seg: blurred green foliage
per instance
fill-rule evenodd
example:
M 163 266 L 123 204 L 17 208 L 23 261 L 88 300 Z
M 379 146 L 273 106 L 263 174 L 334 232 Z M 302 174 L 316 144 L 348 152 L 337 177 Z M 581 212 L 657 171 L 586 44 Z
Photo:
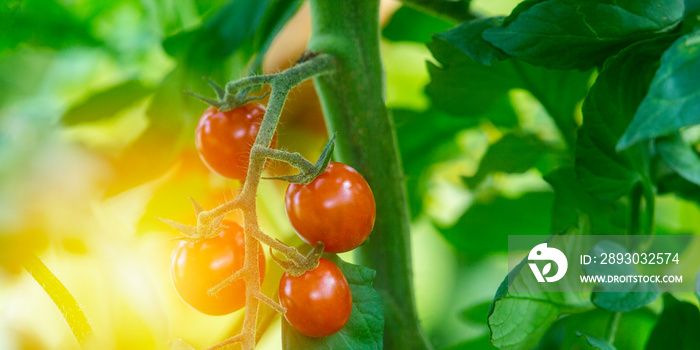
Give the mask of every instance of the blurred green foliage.
M 698 143 L 697 132 L 683 127 L 698 124 L 693 85 L 698 79 L 696 30 L 697 3 L 688 1 L 641 2 L 531 0 L 520 3 L 510 15 L 467 20 L 439 33 L 440 20 L 413 13 L 413 9 L 400 10 L 382 33 L 390 40 L 426 42 L 416 29 L 432 30 L 432 41 L 426 44 L 435 60 L 426 62 L 430 81 L 425 90 L 432 103 L 425 111 L 394 110 L 413 217 L 435 215 L 430 206 L 446 209 L 451 205 L 430 203 L 441 194 L 436 177 L 450 183 L 449 187 L 466 193 L 466 211 L 445 223 L 443 216 L 433 218 L 436 227 L 465 262 L 475 262 L 505 251 L 508 234 L 620 234 L 639 232 L 675 233 L 674 229 L 653 226 L 654 202 L 676 201 L 690 206 L 679 197 L 698 202 L 696 171 L 700 158 L 693 146 Z M 605 340 L 612 311 L 624 304 L 620 326 L 628 329 L 629 337 L 619 330 L 614 344 L 617 349 L 661 348 L 651 341 L 645 344 L 658 315 L 643 308 L 657 297 L 658 291 L 649 298 L 636 298 L 616 293 L 596 293 L 573 300 L 561 300 L 561 295 L 538 295 L 529 300 L 509 299 L 509 290 L 519 287 L 503 282 L 489 311 L 490 340 L 501 349 L 614 348 Z M 482 337 L 457 343 L 448 348 L 491 348 Z M 510 181 L 531 179 L 533 172 L 549 185 L 532 179 L 531 188 L 520 185 L 513 194 Z M 485 135 L 488 147 L 472 149 L 474 135 Z M 430 140 L 430 135 L 441 135 L 432 144 L 445 146 L 433 148 L 413 140 Z M 452 119 L 471 119 L 460 127 L 456 122 L 444 123 Z M 476 322 L 475 310 L 465 312 L 470 322 Z M 603 318 L 603 326 L 592 327 L 594 320 Z M 518 281 L 518 268 L 509 273 Z M 437 125 L 446 125 L 442 132 L 432 128 Z M 647 136 L 626 139 L 626 134 Z

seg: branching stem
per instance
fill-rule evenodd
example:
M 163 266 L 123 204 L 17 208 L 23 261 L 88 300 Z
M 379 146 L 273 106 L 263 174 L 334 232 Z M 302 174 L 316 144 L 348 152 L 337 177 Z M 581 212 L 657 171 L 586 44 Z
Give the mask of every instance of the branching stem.
M 258 224 L 256 210 L 256 199 L 258 187 L 264 167 L 268 158 L 285 161 L 303 171 L 312 170 L 314 165 L 299 154 L 269 148 L 279 120 L 287 95 L 292 88 L 307 79 L 332 72 L 335 68 L 335 59 L 330 55 L 321 53 L 313 56 L 280 73 L 268 75 L 252 76 L 228 83 L 225 88 L 227 94 L 236 94 L 249 88 L 270 83 L 272 89 L 266 112 L 251 152 L 247 176 L 241 192 L 232 200 L 209 211 L 203 210 L 199 212 L 194 238 L 209 238 L 217 228 L 213 224 L 229 212 L 238 209 L 242 211 L 244 219 L 245 253 L 244 265 L 239 272 L 235 273 L 210 290 L 209 294 L 215 294 L 235 280 L 244 279 L 246 286 L 246 306 L 242 333 L 208 348 L 217 349 L 236 343 L 241 343 L 243 349 L 253 349 L 255 345 L 255 331 L 259 306 L 262 301 L 280 313 L 285 311 L 283 307 L 262 294 L 260 290 L 261 278 L 258 268 L 259 245 L 258 241 L 280 252 L 296 266 L 295 271 L 312 269 L 317 265 L 323 245 L 318 246 L 306 257 L 296 249 L 263 233 Z
M 287 96 L 291 88 L 306 80 L 316 76 L 329 73 L 334 69 L 335 65 L 333 57 L 327 54 L 319 54 L 286 70 L 276 74 L 247 77 L 227 84 L 226 89 L 231 92 L 241 89 L 268 84 L 272 86 L 272 91 L 264 118 L 250 156 L 250 162 L 246 182 L 241 193 L 232 200 L 209 211 L 203 211 L 198 216 L 197 232 L 201 234 L 207 233 L 212 220 L 236 209 L 242 209 L 246 201 L 251 201 L 250 196 L 254 199 L 267 155 L 259 153 L 261 149 L 268 149 L 275 131 Z
M 288 163 L 303 172 L 312 172 L 314 168 L 314 164 L 305 158 L 298 152 L 290 153 L 282 150 L 260 147 L 255 146 L 256 151 L 268 158 L 281 161 Z

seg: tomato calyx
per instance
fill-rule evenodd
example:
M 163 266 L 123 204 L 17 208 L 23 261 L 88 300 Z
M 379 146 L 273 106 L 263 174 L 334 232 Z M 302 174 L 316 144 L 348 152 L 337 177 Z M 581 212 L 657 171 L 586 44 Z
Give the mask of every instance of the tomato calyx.
M 217 99 L 212 99 L 196 93 L 188 91 L 184 92 L 210 105 L 215 107 L 220 111 L 225 112 L 246 104 L 250 102 L 266 98 L 270 94 L 267 92 L 261 95 L 250 95 L 251 88 L 244 88 L 239 90 L 235 89 L 227 89 L 221 86 L 207 77 L 202 77 L 212 88 L 215 92 Z
M 326 170 L 330 162 L 334 148 L 334 142 L 337 135 L 337 131 L 324 148 L 317 161 L 313 164 L 307 161 L 308 165 L 303 164 L 296 159 L 296 156 L 301 157 L 300 155 L 282 151 L 272 150 L 271 151 L 283 152 L 287 154 L 287 158 L 283 155 L 277 156 L 269 152 L 266 155 L 271 158 L 284 161 L 296 167 L 300 170 L 300 173 L 293 175 L 289 175 L 270 177 L 262 177 L 262 179 L 273 180 L 282 180 L 290 183 L 303 184 L 307 184 L 311 182 Z
M 198 230 L 197 227 L 191 226 L 163 218 L 157 218 L 162 222 L 175 229 L 183 235 L 170 240 L 194 242 L 197 242 L 217 236 L 226 226 L 220 226 L 226 215 L 222 215 L 212 220 L 210 224 L 205 226 L 206 230 Z M 204 211 L 202 208 L 194 199 L 191 198 L 199 222 L 199 215 Z
M 280 259 L 273 254 L 272 248 L 270 248 L 270 255 L 273 260 L 289 274 L 296 277 L 301 275 L 308 271 L 315 269 L 319 264 L 319 260 L 324 252 L 324 243 L 319 241 L 313 249 L 302 259 L 292 259 L 285 261 Z

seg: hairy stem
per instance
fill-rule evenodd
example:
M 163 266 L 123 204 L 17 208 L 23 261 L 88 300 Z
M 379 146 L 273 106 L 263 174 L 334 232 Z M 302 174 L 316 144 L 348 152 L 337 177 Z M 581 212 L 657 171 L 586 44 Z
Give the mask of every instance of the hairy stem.
M 337 70 L 332 74 L 316 77 L 314 81 L 329 129 L 338 132 L 335 156 L 341 161 L 354 167 L 366 178 L 374 193 L 377 213 L 375 226 L 368 242 L 357 249 L 358 262 L 377 271 L 374 287 L 382 298 L 385 318 L 384 337 L 384 346 L 389 349 L 398 348 L 411 349 L 430 348 L 418 320 L 414 299 L 410 251 L 409 220 L 403 174 L 392 121 L 385 106 L 379 46 L 378 0 L 339 1 L 335 0 L 310 0 L 312 20 L 312 34 L 308 48 L 314 51 L 332 54 L 338 61 Z
M 239 209 L 243 212 L 244 222 L 245 250 L 244 265 L 239 273 L 233 275 L 209 291 L 215 293 L 226 285 L 225 283 L 241 278 L 246 282 L 246 307 L 241 334 L 228 339 L 209 348 L 216 349 L 235 343 L 240 343 L 243 349 L 251 349 L 255 348 L 257 315 L 261 300 L 280 312 L 284 309 L 261 294 L 260 287 L 261 281 L 258 260 L 260 246 L 259 241 L 280 251 L 302 269 L 316 266 L 318 262 L 311 261 L 314 257 L 305 257 L 295 249 L 263 233 L 258 225 L 256 196 L 262 173 L 269 155 L 280 156 L 280 152 L 267 152 L 275 132 L 287 96 L 292 87 L 311 77 L 332 71 L 335 66 L 333 57 L 323 53 L 278 74 L 246 78 L 227 84 L 226 90 L 234 93 L 239 89 L 267 83 L 271 84 L 272 90 L 265 115 L 252 148 L 246 181 L 240 194 L 231 201 L 209 211 L 201 211 L 198 216 L 197 231 L 199 237 L 206 237 L 210 230 L 212 221 L 235 209 Z
M 322 54 L 276 74 L 250 77 L 238 80 L 227 84 L 226 89 L 233 92 L 243 88 L 268 84 L 272 85 L 272 92 L 263 121 L 254 144 L 258 148 L 269 148 L 287 96 L 292 87 L 314 76 L 327 73 L 334 69 L 334 57 Z M 241 194 L 229 202 L 211 210 L 200 213 L 198 217 L 198 231 L 206 230 L 213 220 L 233 210 L 243 207 L 243 202 L 248 193 L 256 192 L 266 157 L 252 149 L 247 176 L 249 180 L 245 183 Z
M 291 153 L 284 151 L 275 149 L 265 148 L 261 148 L 257 151 L 259 152 L 267 157 L 267 158 L 286 162 L 295 167 L 299 170 L 305 172 L 312 172 L 314 168 L 314 164 L 309 161 L 305 158 L 299 153 Z
M 58 279 L 44 264 L 38 257 L 32 254 L 26 257 L 23 262 L 25 268 L 40 285 L 51 298 L 60 311 L 67 322 L 74 336 L 83 347 L 87 346 L 88 341 L 93 337 L 93 333 L 92 329 L 80 307 L 75 299 L 66 288 Z

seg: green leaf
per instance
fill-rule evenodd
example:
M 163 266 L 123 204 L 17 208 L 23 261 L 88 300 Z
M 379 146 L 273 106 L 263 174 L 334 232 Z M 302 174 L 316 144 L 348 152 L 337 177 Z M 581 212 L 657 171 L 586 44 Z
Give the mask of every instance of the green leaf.
M 659 177 L 654 181 L 657 185 L 657 190 L 659 195 L 670 193 L 672 193 L 684 199 L 695 202 L 698 205 L 700 205 L 700 186 L 688 181 L 676 173 L 670 173 Z
M 585 340 L 579 337 L 576 333 L 582 333 L 601 338 L 607 333 L 612 312 L 597 308 L 588 311 L 569 315 L 559 318 L 550 328 L 534 350 L 575 349 L 590 349 Z M 624 313 L 620 319 L 615 338 L 615 346 L 619 349 L 643 349 L 649 334 L 652 330 L 658 316 L 655 312 L 647 308 L 644 308 Z
M 631 43 L 652 37 L 656 34 L 668 32 L 678 25 L 682 17 L 684 8 L 682 0 L 668 0 L 661 2 L 653 0 L 553 0 L 547 1 L 532 0 L 521 3 L 507 18 L 503 26 L 484 30 L 483 38 L 510 55 L 532 64 L 558 69 L 580 69 L 585 70 L 602 64 L 605 59 Z
M 272 3 L 267 6 L 266 11 L 259 25 L 256 27 L 254 36 L 249 49 L 251 52 L 256 53 L 252 71 L 256 71 L 262 63 L 263 58 L 276 36 L 282 29 L 287 22 L 296 14 L 304 0 L 272 0 Z
M 112 163 L 115 182 L 108 187 L 103 196 L 110 197 L 163 175 L 167 171 L 173 166 L 185 142 L 187 126 L 192 118 L 187 107 L 192 105 L 201 106 L 199 102 L 192 99 L 184 100 L 183 85 L 187 81 L 188 71 L 179 66 L 165 78 L 156 92 L 146 112 L 146 116 L 150 123 L 144 132 L 131 144 Z
M 430 170 L 430 165 L 458 157 L 462 153 L 455 141 L 456 135 L 462 130 L 477 126 L 478 120 L 467 118 L 454 118 L 435 109 L 419 112 L 398 109 L 392 111 L 403 166 L 406 177 L 406 183 L 410 212 L 414 217 L 422 213 L 423 199 L 426 189 L 425 183 Z
M 581 182 L 588 192 L 601 199 L 615 200 L 629 193 L 633 186 L 646 177 L 646 162 L 644 152 L 641 146 L 618 153 L 615 146 L 632 119 L 639 103 L 643 99 L 650 81 L 657 67 L 657 60 L 673 38 L 663 37 L 632 45 L 607 61 L 583 104 L 583 124 L 579 129 L 576 144 L 576 171 Z
M 597 337 L 591 336 L 582 332 L 576 331 L 577 336 L 585 338 L 585 339 L 588 344 L 592 349 L 603 350 L 615 350 L 615 347 L 607 341 L 603 339 Z
M 697 27 L 700 23 L 700 0 L 685 0 L 685 10 L 682 30 L 685 32 L 692 31 L 692 28 Z M 689 27 L 691 29 L 684 30 Z
M 487 111 L 493 104 L 504 96 L 511 89 L 516 87 L 513 79 L 516 75 L 511 66 L 507 64 L 486 67 L 473 60 L 464 52 L 441 38 L 433 36 L 433 41 L 427 44 L 435 59 L 439 62 L 440 66 L 428 62 L 428 70 L 432 81 L 426 86 L 426 93 L 431 99 L 434 106 L 456 116 L 477 116 Z
M 44 50 L 5 50 L 0 56 L 0 92 L 0 108 L 8 104 L 39 92 L 45 81 L 47 72 L 55 63 L 54 56 L 48 53 Z M 0 33 L 4 32 L 0 28 Z
M 163 81 L 148 108 L 147 117 L 150 123 L 146 131 L 113 162 L 114 176 L 116 180 L 105 192 L 104 196 L 112 196 L 162 175 L 172 167 L 186 141 L 191 139 L 187 137 L 196 116 L 200 115 L 205 106 L 193 98 L 184 96 L 183 90 L 195 91 L 208 89 L 201 76 L 211 77 L 215 81 L 238 74 L 241 69 L 240 62 L 231 60 L 227 61 L 233 53 L 238 53 L 237 59 L 246 62 L 255 54 L 267 48 L 276 34 L 297 9 L 301 1 L 269 0 L 233 0 L 222 7 L 199 28 L 177 34 L 165 40 L 163 44 L 166 52 L 178 60 L 178 66 Z
M 700 158 L 693 148 L 685 142 L 679 133 L 674 135 L 657 139 L 656 144 L 658 153 L 667 165 L 685 179 L 697 185 L 700 185 Z
M 404 164 L 420 163 L 424 165 L 425 163 L 414 160 L 430 153 L 431 149 L 439 147 L 440 141 L 447 142 L 454 139 L 459 131 L 472 128 L 478 125 L 478 121 L 464 118 L 456 118 L 445 114 L 437 110 L 431 109 L 423 112 L 395 109 L 392 113 L 397 132 L 397 137 L 404 160 Z
M 688 302 L 679 301 L 669 294 L 665 293 L 663 298 L 664 302 L 664 309 L 659 318 L 650 336 L 646 345 L 647 350 L 667 349 L 682 350 L 700 349 L 700 316 L 697 306 Z
M 700 205 L 700 186 L 687 180 L 681 176 L 667 164 L 661 156 L 652 158 L 652 162 L 650 166 L 652 178 L 657 190 L 658 195 L 673 194 L 686 200 L 694 202 L 698 205 Z
M 89 23 L 78 18 L 61 1 L 49 0 L 23 0 L 13 4 L 5 2 L 0 6 L 0 50 L 14 48 L 21 44 L 37 47 L 46 47 L 54 49 L 62 49 L 79 45 L 94 46 L 100 43 L 93 35 Z
M 685 10 L 686 16 L 689 15 L 697 15 L 697 12 L 700 12 L 700 1 L 698 0 L 686 0 L 684 1 L 685 5 Z
M 604 309 L 612 311 L 623 312 L 634 310 L 642 307 L 650 303 L 656 299 L 660 293 L 657 285 L 653 283 L 644 283 L 640 281 L 636 283 L 632 282 L 611 284 L 606 282 L 602 283 L 595 287 L 591 296 L 591 301 L 597 306 Z M 584 270 L 587 275 L 639 275 L 639 273 L 633 265 L 620 264 L 614 265 L 589 264 L 584 266 Z M 604 253 L 609 254 L 625 254 L 629 251 L 617 243 L 610 241 L 601 241 L 592 248 L 589 255 L 594 256 L 599 256 Z
M 143 99 L 153 92 L 153 88 L 146 86 L 142 82 L 134 80 L 129 80 L 92 94 L 84 100 L 72 106 L 62 117 L 62 122 L 66 125 L 70 126 L 83 123 L 87 123 L 110 118 L 114 116 L 121 111 L 135 104 Z
M 452 27 L 452 24 L 442 19 L 420 11 L 408 6 L 402 6 L 393 14 L 389 22 L 382 31 L 382 36 L 388 40 L 398 42 L 404 41 L 424 43 L 430 41 L 432 33 L 442 32 Z
M 467 254 L 471 258 L 478 259 L 494 252 L 505 251 L 508 245 L 507 239 L 509 235 L 542 235 L 550 233 L 550 223 L 553 194 L 549 192 L 529 192 L 515 199 L 500 197 L 489 199 L 480 199 L 474 202 L 452 227 L 446 228 L 441 228 L 440 231 L 447 241 L 453 245 L 459 253 Z
M 282 345 L 284 349 L 382 349 L 384 322 L 381 299 L 371 285 L 377 272 L 368 268 L 344 262 L 335 255 L 324 256 L 334 262 L 341 270 L 349 283 L 353 299 L 353 305 L 350 319 L 342 330 L 331 336 L 319 338 L 313 338 L 305 336 L 299 333 L 283 318 L 282 327 Z
M 420 11 L 451 20 L 459 22 L 465 21 L 474 17 L 469 10 L 471 0 L 400 0 L 406 4 L 418 8 Z
M 484 336 L 479 338 L 473 339 L 456 344 L 443 348 L 445 350 L 493 350 L 498 349 L 492 345 L 488 336 Z
M 440 67 L 428 62 L 428 67 L 432 81 L 426 86 L 426 92 L 436 107 L 456 116 L 479 116 L 507 94 L 509 90 L 518 88 L 527 90 L 541 103 L 558 127 L 569 144 L 573 143 L 575 130 L 574 113 L 578 104 L 587 92 L 590 72 L 566 71 L 556 71 L 534 66 L 512 59 L 500 62 L 495 61 L 489 66 L 485 66 L 475 61 L 463 51 L 439 37 L 434 35 L 434 39 L 428 46 L 436 60 L 440 63 Z
M 580 182 L 577 175 L 572 167 L 562 167 L 547 174 L 543 178 L 554 188 L 554 199 L 552 210 L 551 232 L 563 232 L 571 227 L 575 227 L 579 224 L 581 215 L 585 215 L 589 224 L 590 234 L 599 235 L 617 234 L 622 235 L 626 234 L 627 212 L 623 203 L 604 201 L 590 195 Z
M 179 33 L 166 39 L 163 43 L 164 50 L 171 56 L 177 58 L 189 57 L 188 61 L 195 61 L 200 57 L 207 61 L 225 58 L 239 48 L 243 41 L 253 36 L 264 15 L 266 7 L 274 0 L 251 1 L 247 0 L 231 0 L 214 14 L 199 28 Z
M 477 324 L 483 324 L 487 318 L 490 310 L 491 302 L 487 301 L 473 306 L 461 312 L 460 316 L 463 321 L 472 323 Z
M 500 26 L 503 22 L 503 17 L 487 18 L 477 19 L 465 22 L 452 29 L 435 35 L 460 49 L 466 53 L 476 61 L 484 65 L 490 65 L 494 59 L 502 60 L 510 56 L 486 41 L 482 39 L 482 32 L 487 29 Z
M 673 133 L 682 127 L 700 123 L 700 81 L 697 76 L 700 71 L 700 28 L 691 33 L 680 37 L 663 55 L 660 66 L 653 79 L 647 95 L 641 103 L 631 123 L 617 145 L 617 150 L 623 150 L 641 141 Z
M 683 32 L 689 32 L 691 31 L 700 24 L 700 1 L 696 0 L 684 0 L 685 6 L 684 17 L 680 31 Z
M 166 39 L 163 43 L 164 49 L 169 55 L 189 64 L 206 66 L 211 61 L 223 60 L 244 46 L 247 58 L 259 52 L 259 58 L 271 43 L 273 38 L 286 22 L 296 11 L 301 4 L 301 0 L 232 0 L 215 13 L 200 27 L 192 30 L 181 32 Z
M 559 293 L 545 292 L 542 285 L 535 280 L 534 275 L 529 273 L 519 274 L 527 262 L 527 257 L 511 271 L 498 288 L 488 315 L 488 323 L 491 333 L 491 340 L 494 345 L 501 350 L 511 350 L 532 349 L 540 340 L 550 327 L 561 315 L 582 312 L 588 310 L 592 307 L 587 295 L 583 293 Z M 570 239 L 571 244 L 576 244 L 578 240 Z M 577 232 L 571 231 L 572 235 Z
M 530 169 L 535 166 L 540 158 L 551 149 L 539 139 L 531 135 L 527 135 L 518 133 L 510 133 L 505 135 L 499 140 L 488 148 L 486 153 L 481 160 L 477 172 L 471 177 L 464 177 L 465 183 L 471 188 L 477 187 L 487 175 L 495 172 L 514 173 L 522 173 Z

